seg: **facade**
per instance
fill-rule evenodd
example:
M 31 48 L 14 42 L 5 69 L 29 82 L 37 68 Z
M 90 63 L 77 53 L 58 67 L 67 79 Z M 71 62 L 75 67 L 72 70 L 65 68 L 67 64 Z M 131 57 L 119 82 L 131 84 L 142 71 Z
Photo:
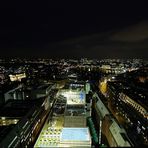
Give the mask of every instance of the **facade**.
M 118 123 L 111 117 L 112 116 L 106 115 L 102 122 L 102 132 L 105 136 L 106 134 L 106 137 L 108 141 L 110 147 L 131 147 L 131 145 L 129 141 L 129 139 L 127 135 L 125 130 L 118 125 L 120 124 L 116 124 Z
M 9 101 L 6 105 L 1 111 L 0 117 L 1 115 L 1 121 L 3 124 L 3 129 L 1 130 L 2 134 L 4 130 L 5 132 L 6 127 L 10 129 L 7 134 L 6 132 L 0 139 L 0 143 L 1 147 L 17 147 L 32 146 L 45 120 L 48 113 L 49 107 L 49 103 L 47 99 L 48 98 L 43 98 L 38 100 L 32 101 L 34 100 L 28 101 L 22 101 L 18 100 L 14 101 Z M 14 112 L 12 112 L 11 108 L 12 108 Z M 9 112 L 8 110 L 9 107 Z
M 96 92 L 93 96 L 93 97 L 96 101 L 94 106 L 95 112 L 95 116 L 98 117 L 97 120 L 98 128 L 100 132 L 99 143 L 101 144 L 102 139 L 101 138 L 103 135 L 106 138 L 110 147 L 127 147 L 131 146 L 131 144 L 128 138 L 126 131 L 125 132 L 124 128 L 121 128 L 118 123 L 114 118 L 111 113 L 108 109 L 104 104 L 97 93 Z M 102 132 L 102 136 L 101 134 Z
M 122 125 L 125 127 L 126 127 L 127 134 L 132 142 L 134 146 L 143 145 L 147 145 L 148 143 L 147 131 L 148 132 L 147 126 L 148 122 L 147 109 L 147 103 L 145 98 L 143 94 L 142 93 L 138 93 L 141 94 L 140 96 L 136 94 L 135 94 L 133 87 L 131 90 L 130 87 L 123 86 L 121 82 L 119 86 L 118 83 L 116 83 L 110 82 L 108 85 L 108 94 L 110 98 L 111 105 L 110 105 L 113 110 L 114 110 L 116 118 L 120 123 Z M 122 90 L 121 88 L 122 86 Z

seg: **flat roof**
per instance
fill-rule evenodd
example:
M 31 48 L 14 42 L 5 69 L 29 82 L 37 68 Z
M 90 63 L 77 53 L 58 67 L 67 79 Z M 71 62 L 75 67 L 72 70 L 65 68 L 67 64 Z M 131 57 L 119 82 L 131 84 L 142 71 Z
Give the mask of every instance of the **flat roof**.
M 90 134 L 88 128 L 63 128 L 62 131 L 61 135 L 61 139 L 59 140 L 64 141 L 71 141 L 75 142 L 80 141 L 90 141 Z

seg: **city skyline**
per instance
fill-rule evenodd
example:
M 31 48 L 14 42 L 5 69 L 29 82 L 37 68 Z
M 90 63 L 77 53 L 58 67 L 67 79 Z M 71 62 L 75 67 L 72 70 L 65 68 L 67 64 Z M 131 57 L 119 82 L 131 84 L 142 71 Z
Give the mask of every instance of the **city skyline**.
M 148 146 L 147 126 L 148 122 L 148 103 L 147 99 L 148 93 L 148 61 L 141 59 L 104 59 L 100 60 L 83 58 L 79 59 L 47 59 L 42 58 L 34 59 L 24 59 L 20 58 L 6 59 L 0 59 L 0 146 L 5 147 L 63 147 L 67 146 L 72 147 L 94 147 L 98 148 L 99 146 L 116 147 Z
M 140 2 L 128 2 L 102 1 L 96 4 L 90 2 L 56 2 L 44 1 L 36 2 L 30 1 L 29 3 L 21 1 L 17 2 L 13 1 L 9 2 L 2 1 L 0 7 L 0 48 L 1 52 L 0 57 L 0 147 L 80 147 L 84 148 L 113 147 L 131 147 L 148 146 L 148 66 L 148 11 L 146 3 Z

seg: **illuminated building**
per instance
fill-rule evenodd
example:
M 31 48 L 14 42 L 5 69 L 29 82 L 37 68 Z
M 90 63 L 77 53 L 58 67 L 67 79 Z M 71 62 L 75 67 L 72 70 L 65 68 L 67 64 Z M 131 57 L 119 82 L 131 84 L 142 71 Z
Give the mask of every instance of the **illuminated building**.
M 110 107 L 116 118 L 120 123 L 122 125 L 126 128 L 127 134 L 132 142 L 134 146 L 143 145 L 147 145 L 148 143 L 148 139 L 147 134 L 148 130 L 147 126 L 148 122 L 148 112 L 146 96 L 147 96 L 146 93 L 141 90 L 139 90 L 136 88 L 130 86 L 126 83 L 115 81 L 117 82 L 108 82 L 108 95 L 110 99 L 111 104 Z
M 80 84 L 72 85 L 67 85 L 71 87 L 73 86 L 74 88 L 70 90 L 68 89 L 60 89 L 56 95 L 57 99 L 56 98 L 54 105 L 53 103 L 53 108 L 48 118 L 45 123 L 43 128 L 35 144 L 35 147 L 91 147 L 91 137 L 89 131 L 89 129 L 86 124 L 86 116 L 87 118 L 85 105 L 86 103 L 86 95 L 84 90 L 85 85 L 84 85 Z M 73 133 L 71 137 L 70 133 Z
M 1 147 L 19 147 L 32 146 L 45 120 L 48 113 L 49 107 L 49 103 L 47 99 L 48 98 L 40 98 L 42 99 L 34 100 L 25 100 L 27 101 L 21 100 L 9 100 L 6 104 L 0 111 L 0 129 L 1 127 L 0 133 L 1 135 L 0 139 L 0 143 Z
M 102 94 L 105 94 L 107 91 L 107 79 L 105 79 L 101 81 L 99 85 L 99 88 Z
M 132 146 L 125 130 L 123 129 L 125 128 L 120 127 L 118 123 L 109 115 L 106 115 L 102 122 L 102 132 L 105 136 L 106 134 L 106 137 L 108 141 L 110 147 L 130 147 Z
M 66 97 L 67 101 L 64 117 L 64 126 L 67 127 L 86 127 L 86 111 L 85 107 L 86 101 L 86 94 L 84 88 L 85 90 L 85 85 L 80 83 L 79 85 L 79 83 L 75 84 L 76 83 L 72 83 L 68 86 L 73 87 L 71 86 L 75 87 L 73 90 L 73 88 L 69 90 L 70 89 L 65 90 L 67 89 L 60 90 L 60 92 L 59 93 Z
M 100 134 L 103 134 L 106 138 L 110 147 L 127 147 L 131 146 L 131 142 L 128 142 L 131 140 L 129 140 L 126 132 L 123 127 L 122 129 L 117 122 L 111 114 L 107 107 L 104 104 L 97 93 L 94 93 L 93 97 L 96 101 L 94 105 L 94 114 L 96 119 L 97 119 L 96 121 L 98 125 L 98 129 L 100 132 L 99 140 L 99 144 L 102 144 L 102 135 Z
M 119 94 L 119 98 L 124 102 L 132 107 L 140 113 L 144 118 L 148 119 L 148 113 L 146 109 L 141 105 L 139 103 L 132 99 L 127 95 L 122 92 L 120 93 Z
M 24 73 L 19 73 L 21 74 L 9 75 L 11 81 L 21 81 L 21 79 L 26 78 L 26 74 Z

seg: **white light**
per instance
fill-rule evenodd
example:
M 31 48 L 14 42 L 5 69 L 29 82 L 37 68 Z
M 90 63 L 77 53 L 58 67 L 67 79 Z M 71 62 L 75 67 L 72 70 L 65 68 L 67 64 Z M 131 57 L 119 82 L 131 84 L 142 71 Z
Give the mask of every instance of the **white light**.
M 142 126 L 142 129 L 145 130 L 145 127 Z
M 3 120 L 7 119 L 5 117 L 1 117 L 2 121 Z

